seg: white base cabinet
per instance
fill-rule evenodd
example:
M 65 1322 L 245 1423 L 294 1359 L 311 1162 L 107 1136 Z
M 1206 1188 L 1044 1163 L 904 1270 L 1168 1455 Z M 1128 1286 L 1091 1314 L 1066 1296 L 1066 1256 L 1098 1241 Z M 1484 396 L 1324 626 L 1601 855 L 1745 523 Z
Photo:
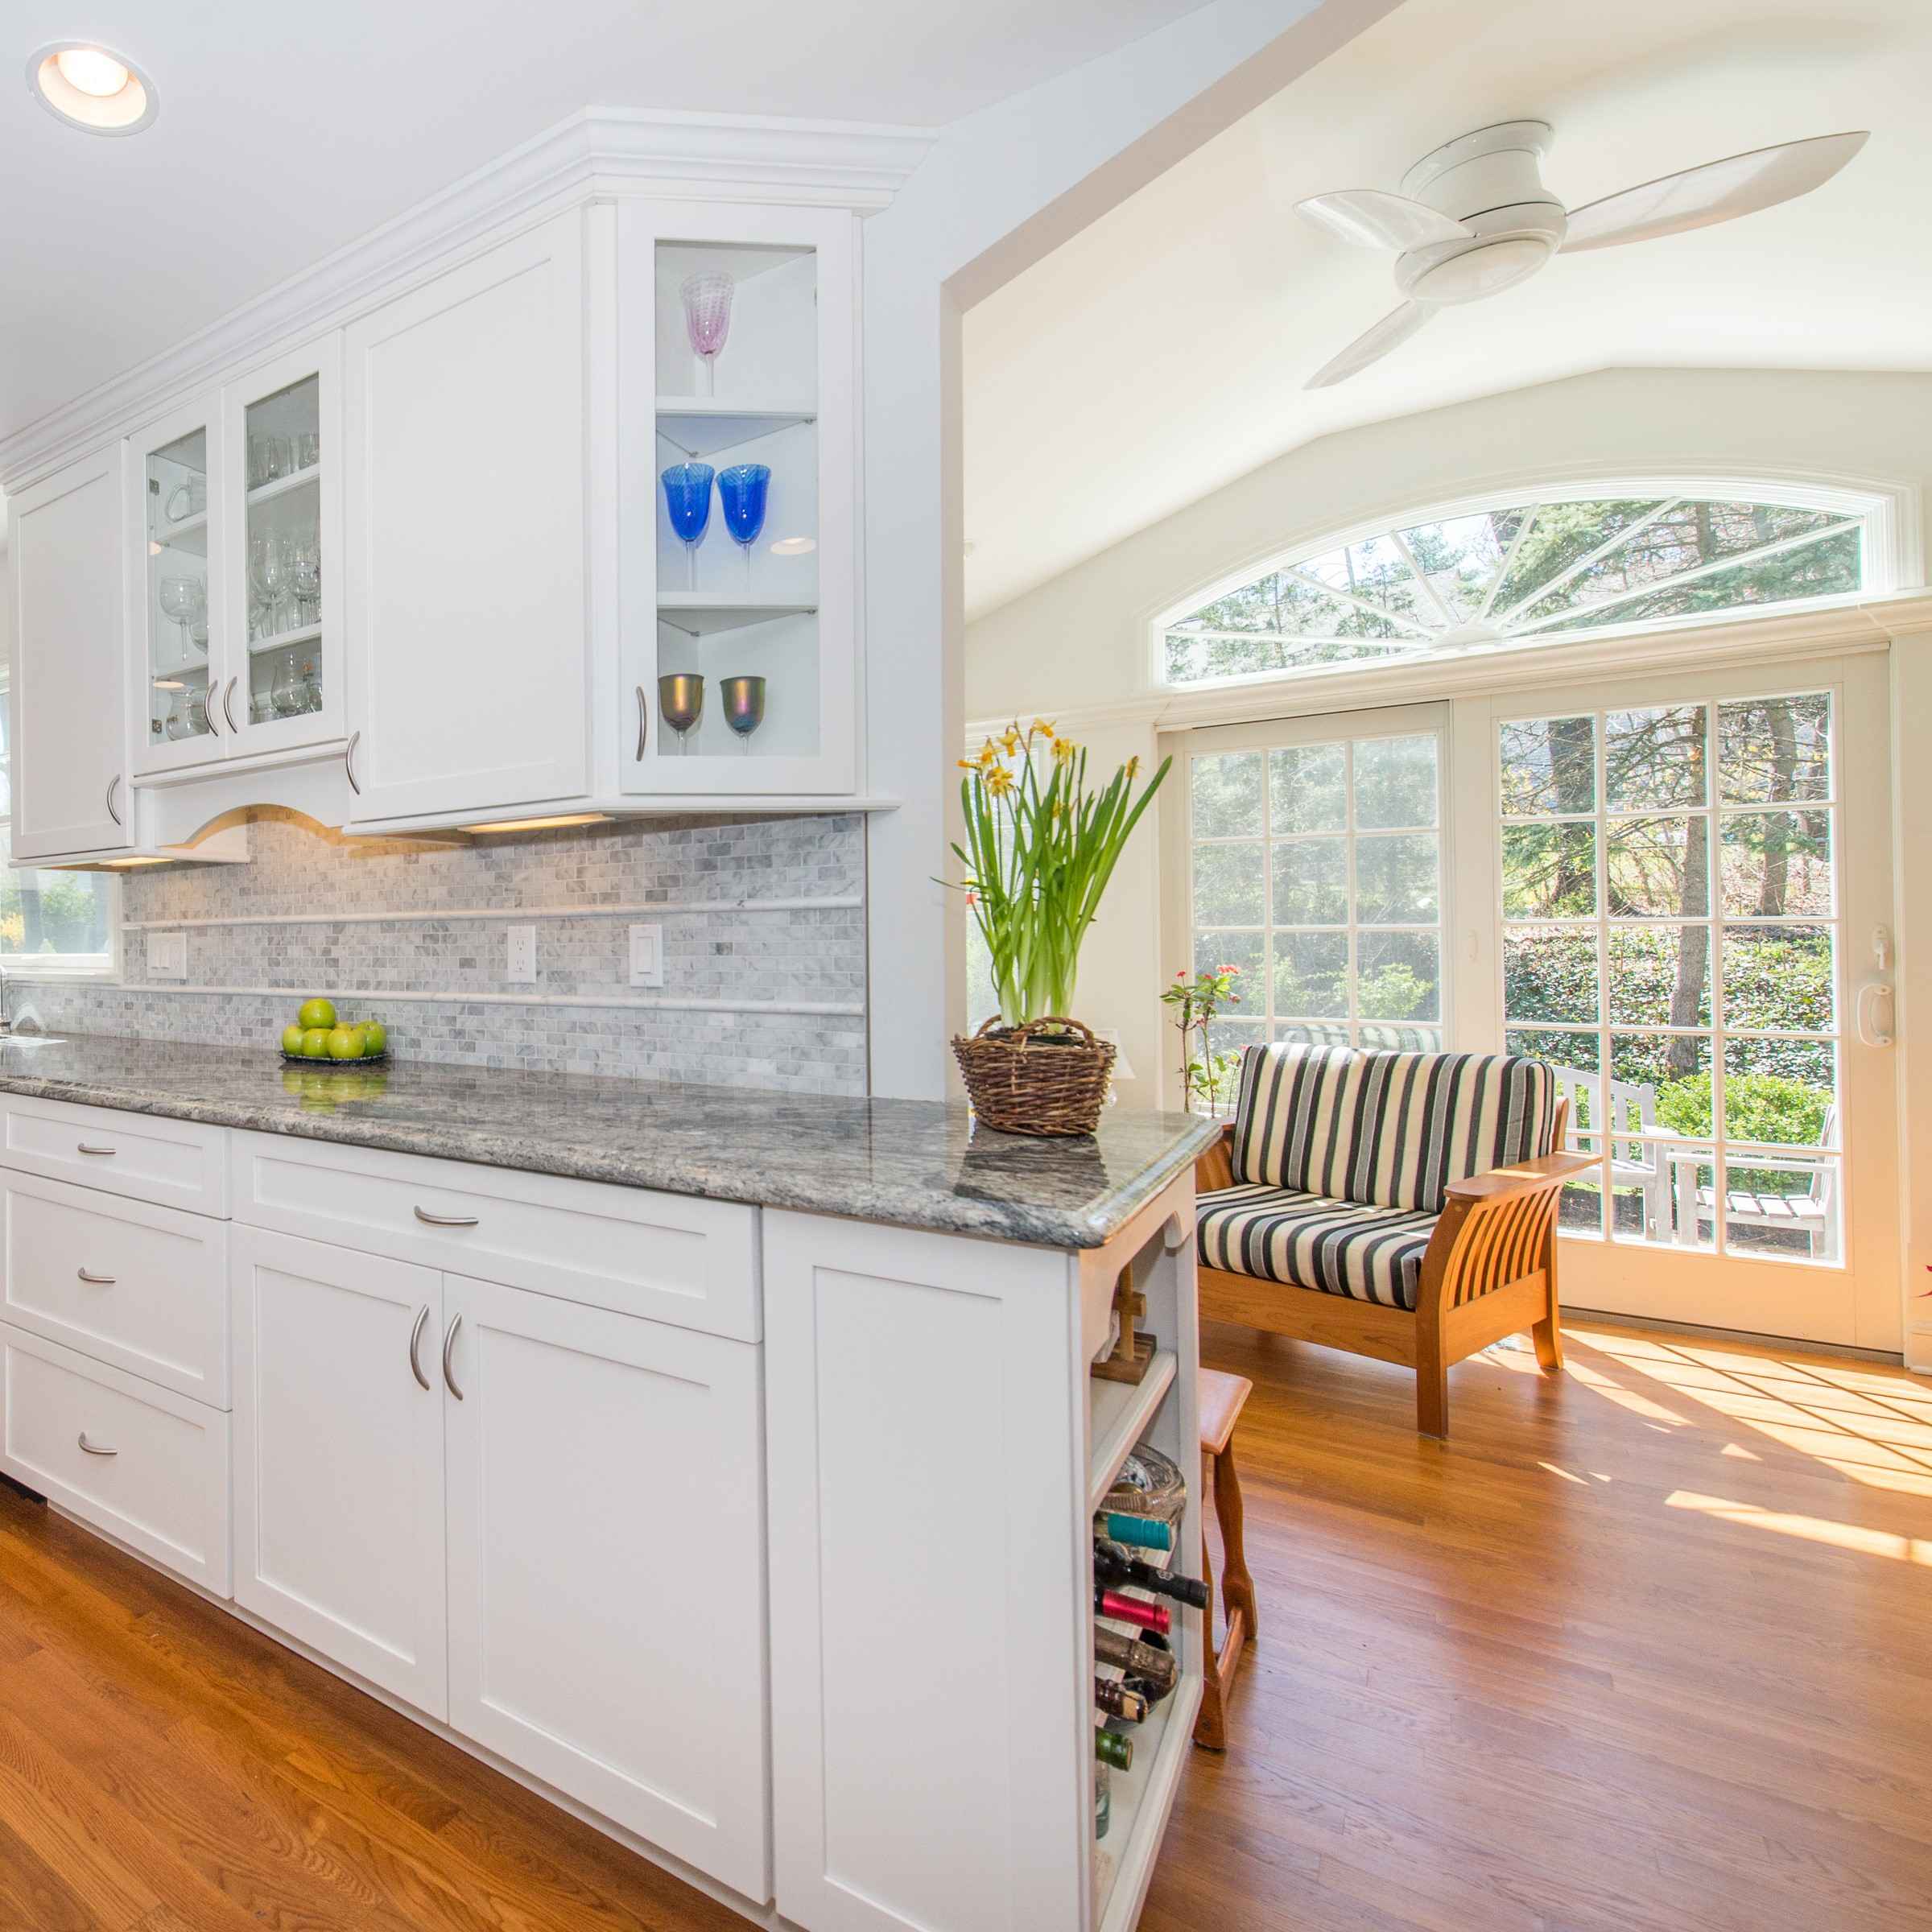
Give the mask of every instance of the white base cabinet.
M 752 1346 L 453 1274 L 444 1278 L 443 1311 L 453 1339 L 444 1410 L 448 1476 L 448 1722 L 458 1731 L 756 1901 L 770 1897 L 766 1806 L 766 1694 L 760 1350 Z
M 234 1341 L 236 1600 L 259 1617 L 435 1717 L 447 1716 L 442 1390 L 438 1364 L 442 1334 L 441 1277 L 431 1269 L 243 1226 L 233 1229 L 231 1267 Z

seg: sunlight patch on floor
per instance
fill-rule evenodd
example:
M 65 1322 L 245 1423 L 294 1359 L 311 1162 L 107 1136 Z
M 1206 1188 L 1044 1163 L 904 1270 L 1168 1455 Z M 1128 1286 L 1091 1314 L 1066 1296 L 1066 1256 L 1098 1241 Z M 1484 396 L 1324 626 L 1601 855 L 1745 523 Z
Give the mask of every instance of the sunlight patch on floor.
M 1932 1542 L 1800 1513 L 1774 1511 L 1741 1502 L 1678 1490 L 1666 1498 L 1666 1507 L 1695 1512 L 1722 1521 L 1745 1525 L 1853 1552 L 1932 1567 Z

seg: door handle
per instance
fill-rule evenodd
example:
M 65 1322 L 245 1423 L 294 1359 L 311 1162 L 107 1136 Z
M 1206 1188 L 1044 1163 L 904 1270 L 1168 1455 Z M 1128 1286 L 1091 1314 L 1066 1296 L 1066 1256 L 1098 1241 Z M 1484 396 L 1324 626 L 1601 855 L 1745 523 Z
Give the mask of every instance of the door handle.
M 116 1285 L 117 1278 L 93 1273 L 85 1267 L 77 1269 L 77 1278 L 81 1282 L 89 1285 L 110 1286 Z
M 1860 989 L 1855 1003 L 1856 1030 L 1861 1044 L 1875 1047 L 1888 1047 L 1894 1042 L 1889 1023 L 1886 1030 L 1880 1030 L 1868 1013 L 1868 1002 L 1880 997 L 1888 1003 L 1888 1022 L 1890 1017 L 1889 1009 L 1893 989 L 1885 982 L 1872 981 Z
M 438 1215 L 418 1206 L 414 1208 L 415 1217 L 427 1225 L 447 1228 L 467 1228 L 479 1225 L 480 1216 L 470 1216 Z
M 109 1448 L 97 1447 L 89 1443 L 85 1431 L 82 1430 L 77 1438 L 78 1446 L 85 1453 L 97 1457 L 109 1458 L 118 1455 L 118 1451 Z
M 124 824 L 116 807 L 116 797 L 122 783 L 122 776 L 117 773 L 110 780 L 105 795 L 106 808 L 114 824 L 118 827 L 124 827 Z
M 222 708 L 230 733 L 238 732 L 232 712 L 232 699 L 239 680 L 238 675 L 231 677 L 224 691 L 222 700 Z
M 462 1323 L 462 1318 L 460 1313 L 451 1322 L 447 1329 L 442 1353 L 442 1367 L 444 1379 L 451 1395 L 460 1402 L 464 1399 L 464 1391 L 455 1381 L 452 1369 L 452 1353 L 456 1338 Z
M 417 1315 L 411 1333 L 409 1347 L 410 1365 L 415 1380 L 425 1392 L 431 1391 L 432 1385 L 420 1364 L 419 1344 L 430 1311 L 428 1304 L 424 1304 Z
M 353 767 L 353 758 L 360 737 L 360 730 L 351 733 L 345 749 L 345 773 L 353 791 L 359 797 L 361 794 L 361 788 L 356 777 Z
M 636 690 L 638 717 L 637 747 L 635 755 L 636 761 L 642 761 L 646 755 L 647 717 L 647 704 L 644 686 L 639 684 Z

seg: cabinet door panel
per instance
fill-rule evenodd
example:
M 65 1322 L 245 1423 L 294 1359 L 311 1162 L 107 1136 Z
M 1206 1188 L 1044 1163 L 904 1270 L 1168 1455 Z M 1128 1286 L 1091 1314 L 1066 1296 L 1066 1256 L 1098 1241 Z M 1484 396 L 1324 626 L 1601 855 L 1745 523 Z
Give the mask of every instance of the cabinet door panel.
M 438 1719 L 446 1715 L 442 1392 L 436 1365 L 442 1336 L 440 1278 L 432 1270 L 262 1231 L 236 1228 L 231 1247 L 234 1365 L 236 1601 L 274 1625 Z M 420 1333 L 415 1357 L 427 1389 L 412 1371 L 411 1336 Z
M 126 785 L 121 556 L 121 454 L 118 444 L 77 464 L 13 502 L 11 539 L 15 597 L 13 681 L 13 850 L 16 859 L 124 848 L 134 815 Z
M 468 1736 L 756 1901 L 768 1898 L 759 1351 L 754 1347 L 451 1275 L 444 1278 L 446 1315 L 456 1333 L 451 1368 L 463 1398 L 448 1400 L 450 1723 Z
M 583 795 L 588 782 L 582 216 L 572 213 L 451 270 L 354 324 L 345 335 L 347 592 L 358 819 L 496 808 Z

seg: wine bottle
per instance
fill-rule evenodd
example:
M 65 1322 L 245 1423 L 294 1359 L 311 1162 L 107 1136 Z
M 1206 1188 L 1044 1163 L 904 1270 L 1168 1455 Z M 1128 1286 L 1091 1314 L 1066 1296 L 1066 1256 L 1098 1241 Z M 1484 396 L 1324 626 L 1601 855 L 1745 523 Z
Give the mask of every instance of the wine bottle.
M 1146 1699 L 1118 1680 L 1095 1677 L 1094 1694 L 1096 1706 L 1108 1715 L 1133 1724 L 1145 1720 L 1148 1707 Z
M 1100 1728 L 1095 1731 L 1095 1747 L 1097 1757 L 1113 1769 L 1124 1773 L 1131 1769 L 1133 1754 L 1133 1740 Z
M 1106 1537 L 1114 1542 L 1140 1548 L 1167 1550 L 1172 1547 L 1173 1538 L 1170 1525 L 1162 1518 L 1106 1513 L 1098 1525 Z
M 1166 1635 L 1171 1626 L 1171 1614 L 1166 1606 L 1150 1603 L 1103 1587 L 1096 1589 L 1095 1608 L 1099 1615 Z
M 1205 1610 L 1208 1604 L 1208 1590 L 1200 1579 L 1162 1571 L 1133 1557 L 1126 1550 L 1114 1543 L 1098 1542 L 1094 1550 L 1094 1573 L 1096 1583 L 1116 1587 L 1129 1585 L 1164 1596 L 1197 1609 Z
M 1178 1679 L 1178 1664 L 1171 1653 L 1098 1626 L 1093 1633 L 1096 1660 L 1121 1670 L 1133 1677 L 1158 1686 L 1161 1695 L 1173 1689 Z

